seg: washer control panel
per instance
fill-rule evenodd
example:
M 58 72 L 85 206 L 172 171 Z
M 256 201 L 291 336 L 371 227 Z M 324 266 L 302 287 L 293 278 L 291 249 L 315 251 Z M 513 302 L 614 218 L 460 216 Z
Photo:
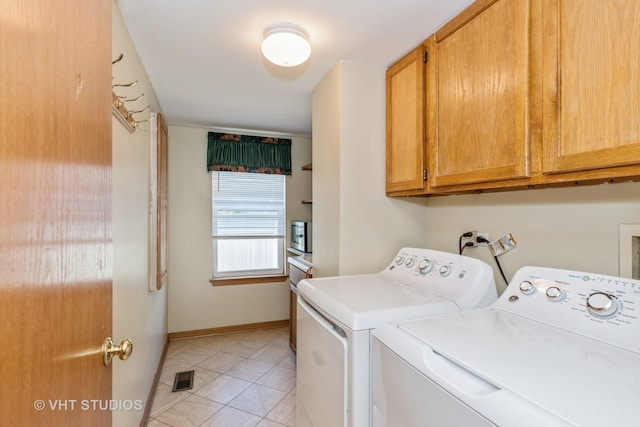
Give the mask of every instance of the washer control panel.
M 478 300 L 483 299 L 482 306 L 486 306 L 494 302 L 498 298 L 492 269 L 489 265 L 478 259 L 452 253 L 420 248 L 402 248 L 390 264 L 382 273 L 390 278 L 414 289 L 427 291 L 435 295 L 452 300 L 462 309 L 475 308 Z M 486 295 L 480 299 L 479 295 Z
M 503 294 L 493 307 L 502 309 L 596 339 L 635 351 L 640 351 L 640 281 L 631 279 L 557 269 L 527 266 L 520 269 L 516 274 Z
M 479 273 L 485 266 L 476 262 L 476 259 L 444 252 L 435 251 L 426 249 L 411 248 L 405 248 L 396 255 L 395 259 L 387 269 L 399 277 L 404 277 L 408 278 L 413 277 L 417 278 L 424 277 L 439 277 L 444 278 L 449 276 L 455 271 L 461 280 L 467 275 L 472 276 Z

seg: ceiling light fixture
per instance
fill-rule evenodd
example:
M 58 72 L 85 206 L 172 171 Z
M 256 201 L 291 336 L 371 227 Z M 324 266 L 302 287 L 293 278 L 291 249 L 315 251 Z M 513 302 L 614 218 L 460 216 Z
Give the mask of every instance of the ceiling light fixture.
M 271 62 L 279 66 L 286 67 L 293 67 L 302 64 L 309 58 L 311 51 L 311 46 L 308 39 L 308 35 L 300 28 L 291 24 L 279 24 L 267 28 L 263 34 L 264 38 L 261 47 L 263 55 Z

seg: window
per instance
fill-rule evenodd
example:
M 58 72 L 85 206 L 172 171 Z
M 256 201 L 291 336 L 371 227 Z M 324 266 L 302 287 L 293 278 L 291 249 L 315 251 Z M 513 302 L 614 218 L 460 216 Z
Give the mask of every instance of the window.
M 212 171 L 212 212 L 213 278 L 251 277 L 284 274 L 285 235 L 285 175 L 237 172 Z

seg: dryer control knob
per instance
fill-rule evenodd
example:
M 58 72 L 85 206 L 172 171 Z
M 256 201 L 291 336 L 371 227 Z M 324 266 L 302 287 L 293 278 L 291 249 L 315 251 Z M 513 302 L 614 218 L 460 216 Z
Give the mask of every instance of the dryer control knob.
M 556 286 L 552 286 L 548 288 L 547 287 L 546 294 L 547 298 L 551 301 L 555 302 L 559 302 L 564 300 L 566 296 L 566 295 L 565 291 L 560 288 Z
M 423 275 L 425 275 L 430 272 L 433 268 L 433 262 L 427 259 L 423 259 L 418 263 L 418 268 L 419 272 Z
M 535 285 L 531 282 L 527 280 L 521 282 L 519 286 L 520 291 L 524 294 L 527 295 L 533 294 L 536 290 L 536 289 Z
M 415 259 L 413 258 L 407 258 L 405 262 L 406 267 L 408 268 L 412 267 L 415 263 Z
M 610 317 L 616 314 L 621 309 L 618 299 L 613 295 L 603 292 L 594 292 L 587 297 L 586 303 L 589 313 L 597 317 L 604 318 Z
M 397 265 L 401 265 L 404 261 L 404 257 L 399 255 L 399 256 L 396 257 L 395 262 Z
M 451 274 L 451 267 L 447 265 L 443 265 L 439 270 L 439 272 L 442 277 L 446 277 Z

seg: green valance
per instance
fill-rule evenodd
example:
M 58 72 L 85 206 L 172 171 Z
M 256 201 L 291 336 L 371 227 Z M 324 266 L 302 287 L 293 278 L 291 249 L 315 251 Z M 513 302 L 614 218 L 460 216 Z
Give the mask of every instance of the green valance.
M 207 165 L 208 171 L 223 171 L 246 172 L 272 174 L 291 175 L 291 139 L 210 132 L 208 134 Z

